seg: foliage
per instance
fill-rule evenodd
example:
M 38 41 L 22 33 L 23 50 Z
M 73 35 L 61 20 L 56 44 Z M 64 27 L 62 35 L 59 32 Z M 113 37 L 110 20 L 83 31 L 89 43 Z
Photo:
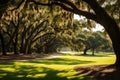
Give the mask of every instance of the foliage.
M 106 47 L 110 48 L 110 44 L 108 39 L 104 36 L 103 37 L 103 32 L 94 32 L 86 31 L 86 30 L 78 34 L 77 38 L 75 40 L 74 38 L 73 44 L 76 46 L 73 46 L 73 50 L 78 51 L 79 51 L 83 50 L 85 55 L 86 53 L 90 48 L 93 52 L 92 52 L 94 56 L 94 54 L 95 50 L 99 50 L 104 47 Z
M 18 10 L 9 11 L 2 16 L 1 22 L 2 20 L 1 25 L 2 35 L 4 35 L 4 37 L 3 38 L 7 41 L 4 41 L 7 53 L 8 51 L 13 52 L 13 50 L 15 54 L 22 53 L 26 54 L 34 52 L 39 52 L 39 53 L 43 52 L 47 53 L 52 52 L 56 52 L 60 47 L 68 44 L 68 40 L 72 37 L 73 33 L 74 35 L 73 30 L 74 32 L 76 28 L 72 26 L 73 24 L 73 14 L 65 11 L 63 9 L 62 11 L 60 7 L 54 7 L 55 11 L 53 12 L 50 11 L 52 10 L 48 7 L 46 7 L 38 6 L 33 4 L 29 4 L 24 8 L 26 9 L 22 9 L 20 13 Z

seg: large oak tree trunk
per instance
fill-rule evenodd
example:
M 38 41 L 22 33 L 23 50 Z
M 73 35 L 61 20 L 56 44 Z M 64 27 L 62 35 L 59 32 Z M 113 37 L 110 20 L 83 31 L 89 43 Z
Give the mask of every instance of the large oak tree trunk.
M 106 24 L 108 24 L 108 26 L 104 26 L 106 29 L 107 32 L 108 32 L 108 34 L 110 37 L 112 42 L 112 46 L 113 46 L 114 52 L 116 56 L 116 62 L 115 63 L 115 65 L 120 67 L 120 28 L 117 25 L 114 20 L 111 19 L 111 22 L 110 19 L 108 19 L 106 18 Z M 110 22 L 109 22 L 110 21 Z M 104 24 L 103 24 L 104 25 Z
M 1 55 L 8 55 L 6 54 L 5 43 L 2 33 L 0 31 L 0 36 L 2 48 L 2 52 L 3 54 Z
M 92 56 L 96 55 L 95 54 L 95 48 L 93 48 L 92 51 Z
M 96 1 L 97 0 L 82 0 L 89 4 L 94 11 L 95 13 L 96 18 L 92 19 L 94 20 L 103 26 L 110 37 L 110 38 L 112 42 L 113 47 L 115 55 L 116 55 L 116 60 L 115 64 L 116 66 L 120 66 L 120 29 L 116 22 L 115 21 L 115 20 L 110 17 L 107 13 Z
M 83 55 L 87 55 L 87 52 L 90 48 L 86 46 L 84 50 Z
M 115 65 L 119 67 L 120 67 L 120 43 L 114 43 L 113 45 L 114 51 L 116 55 L 116 60 Z
M 117 24 L 114 19 L 112 19 L 109 15 L 105 14 L 101 15 L 102 17 L 101 16 L 102 20 L 100 19 L 99 18 L 99 23 L 104 26 L 105 29 L 108 34 L 109 35 L 112 42 L 113 48 L 116 56 L 116 60 L 115 64 L 116 66 L 120 66 L 120 29 L 118 25 Z M 104 12 L 103 11 L 103 13 L 104 13 Z
M 114 23 L 110 22 L 112 23 L 108 23 L 110 26 L 110 28 L 105 30 L 108 32 L 108 33 L 112 41 L 112 45 L 114 50 L 114 52 L 116 56 L 116 60 L 115 65 L 119 67 L 120 67 L 120 29 L 114 21 L 112 22 Z M 107 19 L 106 18 L 106 20 L 107 20 Z

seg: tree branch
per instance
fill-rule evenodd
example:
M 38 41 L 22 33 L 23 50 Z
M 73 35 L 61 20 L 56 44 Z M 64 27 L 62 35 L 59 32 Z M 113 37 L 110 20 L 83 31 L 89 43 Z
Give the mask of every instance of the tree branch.
M 63 4 L 67 4 L 69 6 L 73 9 L 78 9 L 75 4 L 70 1 L 66 0 L 55 0 L 55 3 L 57 1 Z
M 29 1 L 32 2 L 37 5 L 41 5 L 46 6 L 55 5 L 59 6 L 65 10 L 76 14 L 85 16 L 86 18 L 91 19 L 97 21 L 97 18 L 95 14 L 85 11 L 79 10 L 75 5 L 75 4 L 67 0 L 57 0 L 50 3 L 42 3 L 32 0 Z
M 50 4 L 52 3 L 43 3 L 32 0 L 27 0 L 27 2 L 31 2 L 35 4 L 36 5 L 48 6 L 52 5 Z
M 101 7 L 96 0 L 82 0 L 85 2 L 89 5 L 91 6 L 91 7 L 94 11 L 96 15 L 100 14 L 98 15 L 103 15 L 104 12 L 105 16 L 107 14 L 103 8 L 101 8 Z M 100 13 L 101 12 L 103 13 Z
M 59 6 L 64 9 L 64 10 L 69 11 L 76 14 L 84 16 L 89 19 L 91 19 L 97 21 L 97 18 L 95 14 L 85 11 L 79 10 L 76 6 L 75 10 L 73 7 L 73 9 L 66 6 L 65 4 L 57 2 L 54 2 L 54 4 Z M 71 4 L 71 6 L 72 6 L 72 5 Z
M 25 5 L 27 5 L 28 1 L 27 3 L 28 0 L 21 0 L 21 2 L 17 5 L 18 6 L 10 10 L 11 11 L 12 11 L 19 9 L 23 4 L 24 6 L 22 7 L 23 9 Z M 22 9 L 18 10 L 21 11 Z

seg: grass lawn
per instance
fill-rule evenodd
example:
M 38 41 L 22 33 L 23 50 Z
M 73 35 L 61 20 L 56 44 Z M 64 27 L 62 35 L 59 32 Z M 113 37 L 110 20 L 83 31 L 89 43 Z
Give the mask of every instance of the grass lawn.
M 97 54 L 99 55 L 91 56 L 90 55 L 86 56 L 64 55 L 60 56 L 57 58 L 45 60 L 26 61 L 20 61 L 4 63 L 0 63 L 0 80 L 93 80 L 95 79 L 91 79 L 91 78 L 78 73 L 79 72 L 74 71 L 74 67 L 77 66 L 85 66 L 92 65 L 109 64 L 113 64 L 115 60 L 115 56 L 112 54 L 110 55 L 106 54 L 102 55 L 104 54 Z

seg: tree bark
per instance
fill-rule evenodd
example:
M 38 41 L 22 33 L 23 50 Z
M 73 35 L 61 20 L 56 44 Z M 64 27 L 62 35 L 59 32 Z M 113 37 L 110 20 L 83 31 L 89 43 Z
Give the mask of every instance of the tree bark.
M 2 33 L 0 31 L 0 36 L 2 47 L 2 52 L 3 54 L 1 55 L 7 55 L 5 48 L 5 43 Z
M 13 42 L 14 48 L 14 54 L 18 54 L 18 28 L 15 34 L 15 42 Z
M 93 57 L 95 55 L 94 52 L 95 54 L 95 49 L 93 47 L 92 52 Z
M 113 43 L 113 48 L 116 56 L 116 60 L 115 65 L 119 67 L 120 67 L 120 42 L 118 41 L 114 42 Z M 116 35 L 116 37 L 117 37 L 117 36 Z M 119 38 L 119 40 L 120 40 L 120 39 Z
M 13 43 L 14 49 L 14 53 L 15 55 L 18 54 L 17 45 L 16 43 Z
M 83 55 L 87 55 L 87 51 L 91 48 L 85 47 Z
M 99 4 L 95 3 L 93 3 L 89 2 L 92 8 L 92 10 L 93 8 L 97 16 L 97 22 L 101 24 L 105 29 L 108 34 L 109 35 L 112 42 L 113 48 L 116 56 L 116 60 L 115 64 L 116 66 L 120 66 L 120 29 L 118 25 L 117 24 L 114 19 L 113 19 L 106 13 L 104 9 L 99 6 Z M 91 0 L 93 1 L 95 0 Z
M 83 55 L 87 55 L 87 49 L 84 49 L 84 51 Z

